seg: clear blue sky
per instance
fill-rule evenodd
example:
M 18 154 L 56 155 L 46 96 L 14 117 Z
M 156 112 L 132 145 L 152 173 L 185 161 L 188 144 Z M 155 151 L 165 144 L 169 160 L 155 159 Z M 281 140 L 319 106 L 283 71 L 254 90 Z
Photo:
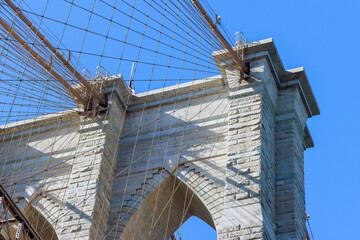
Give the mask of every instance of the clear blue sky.
M 360 239 L 360 152 L 360 123 L 360 79 L 359 75 L 360 65 L 360 1 L 354 0 L 345 0 L 341 1 L 325 0 L 315 1 L 311 0 L 293 1 L 277 0 L 273 1 L 259 0 L 246 1 L 236 0 L 209 0 L 215 10 L 221 15 L 223 24 L 233 33 L 239 30 L 243 31 L 250 41 L 273 37 L 278 50 L 284 64 L 287 69 L 304 66 L 321 110 L 321 115 L 307 120 L 316 147 L 305 151 L 305 161 L 306 209 L 311 216 L 310 221 L 315 240 Z M 184 240 L 200 238 L 184 238 Z
M 315 143 L 315 148 L 306 150 L 305 159 L 306 205 L 315 239 L 319 240 L 360 239 L 360 232 L 358 228 L 360 224 L 360 172 L 359 142 L 360 130 L 360 100 L 359 58 L 360 54 L 360 0 L 345 0 L 341 1 L 323 0 L 318 1 L 310 0 L 295 1 L 277 0 L 272 1 L 260 0 L 245 1 L 239 0 L 208 0 L 212 5 L 213 9 L 222 17 L 222 22 L 230 32 L 234 33 L 239 30 L 245 33 L 250 42 L 272 37 L 274 40 L 285 67 L 289 69 L 304 65 L 321 111 L 321 115 L 308 120 L 308 124 Z M 197 219 L 190 219 L 184 226 L 182 240 L 201 239 L 216 239 L 216 233 L 204 224 L 198 223 Z M 61 29 L 52 28 L 57 36 Z M 35 0 L 32 7 L 37 8 Z M 84 27 L 88 20 L 84 19 Z M 130 70 L 130 63 L 126 68 Z

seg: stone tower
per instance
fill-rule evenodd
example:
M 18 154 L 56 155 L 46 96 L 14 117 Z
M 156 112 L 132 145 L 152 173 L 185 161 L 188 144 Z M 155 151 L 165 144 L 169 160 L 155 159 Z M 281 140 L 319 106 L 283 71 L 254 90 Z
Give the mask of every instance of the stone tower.
M 2 179 L 10 179 L 5 184 L 15 200 L 44 239 L 168 239 L 190 216 L 197 216 L 216 230 L 219 239 L 306 239 L 305 216 L 304 164 L 303 155 L 304 150 L 313 146 L 313 142 L 306 124 L 307 119 L 320 112 L 303 67 L 285 71 L 272 38 L 252 43 L 247 49 L 246 59 L 250 67 L 251 77 L 249 81 L 239 81 L 239 75 L 232 62 L 222 52 L 212 54 L 222 75 L 131 96 L 124 81 L 120 75 L 106 81 L 103 91 L 107 93 L 110 105 L 107 111 L 97 116 L 82 118 L 72 111 L 63 112 L 7 125 L 1 132 L 1 163 Z

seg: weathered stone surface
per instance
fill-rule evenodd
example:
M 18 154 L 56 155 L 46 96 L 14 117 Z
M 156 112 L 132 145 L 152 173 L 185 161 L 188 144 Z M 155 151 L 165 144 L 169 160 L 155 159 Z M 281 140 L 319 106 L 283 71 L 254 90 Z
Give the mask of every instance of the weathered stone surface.
M 307 118 L 320 113 L 305 74 L 301 69 L 285 71 L 272 41 L 265 40 L 253 44 L 248 49 L 247 59 L 250 63 L 251 77 L 249 81 L 239 81 L 239 73 L 223 53 L 214 53 L 214 58 L 222 75 L 205 79 L 131 96 L 121 75 L 104 83 L 104 91 L 108 93 L 109 110 L 95 117 L 81 119 L 71 111 L 52 116 L 8 125 L 1 134 L 1 169 L 2 179 L 8 178 L 9 190 L 24 209 L 31 201 L 31 211 L 35 211 L 50 230 L 46 232 L 46 239 L 168 239 L 175 230 L 191 216 L 198 216 L 216 230 L 220 239 L 305 239 L 305 203 L 303 150 L 313 145 L 306 124 Z

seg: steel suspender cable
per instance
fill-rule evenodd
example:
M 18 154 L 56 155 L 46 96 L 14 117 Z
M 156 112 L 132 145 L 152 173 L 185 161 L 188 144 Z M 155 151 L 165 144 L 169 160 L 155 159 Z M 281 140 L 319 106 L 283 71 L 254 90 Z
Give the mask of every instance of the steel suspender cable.
M 81 74 L 74 69 L 71 65 L 57 50 L 57 49 L 52 46 L 50 42 L 46 39 L 44 35 L 40 33 L 38 29 L 36 29 L 34 25 L 25 16 L 13 3 L 12 0 L 4 0 L 11 8 L 21 19 L 35 34 L 51 51 L 75 76 L 85 87 L 88 91 L 90 93 L 99 100 L 99 101 L 102 105 L 106 105 L 106 99 L 103 95 L 102 93 L 99 93 L 95 90 L 93 88 L 82 76 Z M 78 96 L 74 93 L 75 91 L 70 86 L 59 79 L 57 78 L 64 86 L 69 92 L 75 96 L 86 105 L 85 100 Z M 19 42 L 23 42 L 21 41 L 17 39 Z M 43 65 L 41 61 L 39 62 Z
M 242 61 L 237 57 L 236 53 L 235 53 L 230 45 L 218 29 L 216 25 L 213 22 L 203 7 L 198 0 L 192 0 L 193 4 L 198 8 L 201 13 L 203 18 L 207 21 L 210 27 L 214 32 L 224 46 L 230 54 L 232 58 L 236 64 L 243 75 L 242 77 L 246 78 L 245 79 L 249 77 L 247 74 L 249 70 L 248 66 Z
M 205 80 L 209 73 L 219 74 L 212 58 L 212 52 L 218 50 L 229 56 L 231 54 L 222 50 L 223 45 L 209 25 L 204 21 L 203 16 L 190 1 L 145 1 L 147 12 L 139 2 L 134 1 L 133 5 L 121 0 L 111 4 L 101 0 L 96 3 L 111 9 L 111 14 L 105 16 L 95 6 L 95 0 L 90 6 L 72 1 L 66 1 L 70 9 L 65 21 L 33 12 L 24 6 L 13 9 L 10 0 L 5 0 L 6 4 L 1 4 L 4 9 L 10 7 L 14 13 L 7 11 L 2 17 L 3 21 L 0 38 L 1 43 L 6 42 L 2 47 L 6 61 L 1 59 L 1 79 L 5 81 L 0 86 L 0 92 L 13 101 L 4 100 L 1 115 L 11 109 L 9 116 L 0 119 L 6 123 L 61 110 L 73 109 L 69 95 L 79 94 L 85 106 L 89 103 L 87 97 L 75 84 L 83 84 L 81 79 L 91 79 L 91 77 L 79 76 L 78 67 L 79 60 L 92 57 L 100 64 L 109 64 L 108 60 L 117 63 L 117 73 L 129 62 L 135 62 L 136 68 L 134 82 L 141 84 L 145 92 L 143 106 L 138 110 L 139 121 L 134 129 L 126 129 L 123 133 L 119 132 L 114 145 L 120 147 L 120 139 L 134 137 L 134 143 L 129 164 L 115 172 L 114 178 L 124 177 L 123 195 L 131 186 L 131 175 L 135 165 L 144 160 L 145 171 L 140 188 L 139 197 L 133 205 L 123 210 L 124 200 L 121 205 L 116 222 L 106 234 L 113 232 L 116 237 L 121 231 L 121 226 L 124 214 L 136 209 L 156 186 L 156 179 L 160 180 L 171 174 L 178 178 L 178 171 L 170 172 L 164 169 L 169 167 L 166 160 L 156 174 L 152 173 L 151 162 L 153 158 L 153 150 L 162 145 L 166 148 L 163 158 L 165 161 L 173 152 L 169 147 L 178 134 L 179 143 L 175 165 L 179 171 L 183 164 L 179 161 L 183 150 L 188 148 L 201 131 L 202 123 L 197 124 L 196 131 L 193 136 L 187 136 L 186 128 L 189 124 L 185 121 L 180 125 L 173 119 L 178 112 L 183 112 L 185 120 L 190 122 L 198 118 L 203 120 L 202 114 L 215 104 L 223 105 L 226 98 L 222 93 L 215 99 L 205 100 L 206 88 L 200 90 L 197 97 L 201 103 L 199 112 L 193 116 L 190 112 L 193 91 L 183 100 L 175 99 L 172 106 L 173 110 L 170 114 L 172 118 L 166 136 L 157 136 L 162 130 L 161 122 L 167 117 L 161 114 L 167 103 L 162 103 L 155 107 L 157 118 L 152 124 L 146 118 L 149 104 L 150 90 L 156 82 L 163 81 L 163 94 L 159 100 L 165 99 L 165 88 L 170 81 L 187 82 L 196 80 L 200 74 L 206 75 Z M 63 162 L 55 162 L 52 157 L 70 148 L 72 139 L 69 135 L 79 127 L 79 121 L 71 127 L 63 127 L 64 121 L 58 121 L 51 126 L 52 138 L 47 147 L 40 148 L 41 152 L 46 152 L 46 160 L 42 161 L 34 173 L 22 178 L 21 174 L 29 162 L 42 158 L 42 153 L 33 155 L 31 161 L 28 157 L 29 146 L 35 147 L 42 146 L 46 141 L 42 132 L 34 127 L 29 130 L 30 134 L 21 131 L 20 136 L 1 135 L 3 143 L 17 144 L 15 164 L 19 164 L 5 185 L 10 188 L 15 197 L 19 196 L 22 189 L 37 181 L 39 175 L 49 179 L 54 169 L 68 162 L 73 169 L 73 159 L 64 158 Z M 30 16 L 58 24 L 64 27 L 60 40 L 55 37 L 44 39 L 51 31 L 45 31 L 39 27 L 35 28 L 30 22 L 36 23 Z M 62 45 L 65 35 L 75 29 L 86 34 L 82 40 L 80 49 L 67 48 Z M 151 220 L 154 226 L 162 215 L 172 211 L 174 195 L 181 185 L 174 181 L 166 211 L 160 208 Z M 70 12 L 73 7 L 90 15 L 87 25 L 83 27 L 71 21 Z M 84 195 L 82 202 L 69 208 L 64 207 L 61 213 L 52 213 L 57 222 L 61 222 L 65 216 L 75 208 L 82 209 L 83 204 L 95 195 Z M 87 48 L 85 43 L 92 35 L 103 40 L 99 53 Z M 91 27 L 90 19 L 101 18 L 107 25 L 105 33 Z M 142 139 L 146 131 L 152 134 L 148 148 L 137 155 L 138 147 L 144 147 Z M 74 65 L 67 66 L 65 57 L 61 56 L 60 51 L 67 53 L 68 49 L 79 58 L 72 57 Z M 185 175 L 190 178 L 189 183 L 196 187 L 204 181 L 195 176 L 190 170 Z M 126 32 L 125 39 L 111 33 L 112 27 L 121 27 Z M 184 202 L 180 225 L 185 221 L 185 216 L 190 206 L 190 202 Z M 90 85 L 87 94 L 100 101 L 93 92 L 101 94 L 100 90 Z M 109 54 L 108 46 L 121 45 L 119 54 Z M 98 214 L 102 214 L 107 211 L 104 198 Z M 50 184 L 43 187 L 43 201 L 47 192 L 51 191 Z M 111 168 L 115 168 L 117 154 L 113 152 Z M 127 27 L 123 19 L 116 18 L 119 14 L 129 19 L 129 23 Z M 133 41 L 131 33 L 139 35 L 139 44 Z M 100 115 L 104 121 L 108 120 L 109 110 Z M 96 232 L 100 232 L 100 219 L 95 220 Z M 174 91 L 177 98 L 182 94 L 179 85 Z M 192 199 L 195 195 L 187 190 L 185 199 Z M 101 128 L 107 138 L 109 133 L 104 124 Z M 153 174 L 154 182 L 148 182 L 148 174 Z M 70 180 L 66 179 L 61 187 L 67 188 Z M 70 88 L 63 87 L 64 82 L 75 91 L 69 94 Z M 89 168 L 94 166 L 94 159 L 89 159 Z M 56 207 L 47 202 L 50 212 Z M 111 183 L 110 179 L 108 183 L 101 183 L 99 187 L 104 187 Z M 3 170 L 1 180 L 9 175 Z M 16 36 L 7 34 L 12 28 Z M 129 49 L 137 54 L 129 57 Z M 7 157 L 4 164 L 10 164 L 11 159 Z M 130 11 L 124 10 L 123 6 L 131 6 Z M 165 230 L 168 234 L 172 234 L 168 225 Z M 209 109 L 207 118 L 211 118 L 213 114 Z M 126 104 L 118 107 L 128 110 Z M 83 184 L 90 184 L 90 180 L 86 180 Z M 21 185 L 14 187 L 13 181 Z M 171 219 L 167 214 L 167 225 Z M 80 138 L 84 137 L 86 133 L 81 133 Z M 43 60 L 34 60 L 33 56 Z M 41 232 L 47 231 L 48 225 Z M 64 144 L 56 144 L 62 140 Z M 61 197 L 65 201 L 65 193 Z M 73 108 L 74 113 L 79 110 Z M 217 142 L 217 138 L 211 141 Z

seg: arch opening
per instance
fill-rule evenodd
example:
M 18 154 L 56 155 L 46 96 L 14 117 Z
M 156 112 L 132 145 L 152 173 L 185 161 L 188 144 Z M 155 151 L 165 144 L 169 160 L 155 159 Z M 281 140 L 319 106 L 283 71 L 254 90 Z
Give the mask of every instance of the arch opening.
M 57 235 L 53 227 L 49 222 L 36 208 L 29 204 L 23 209 L 23 213 L 27 219 L 31 224 L 35 230 L 39 235 L 42 239 L 53 240 L 58 240 L 58 239 Z
M 134 213 L 126 225 L 121 235 L 120 239 L 152 239 L 156 240 L 163 239 L 165 240 L 171 238 L 173 235 L 190 217 L 195 216 L 208 224 L 211 228 L 215 229 L 214 222 L 210 213 L 204 204 L 195 192 L 186 184 L 184 182 L 173 176 L 169 176 L 151 193 L 147 196 Z
M 210 226 L 206 223 L 197 217 L 196 216 L 192 216 L 174 233 L 171 240 L 175 239 L 178 240 L 182 239 L 191 240 L 205 239 L 210 240 L 216 240 L 217 238 L 217 234 L 215 230 Z
M 34 207 L 30 205 L 27 205 L 22 211 L 22 212 L 31 225 L 35 230 L 40 237 L 41 239 L 52 240 L 58 240 L 57 234 L 56 233 L 53 227 L 45 217 Z M 14 222 L 10 222 L 4 227 L 0 229 L 0 239 L 15 239 L 15 237 L 17 233 L 18 222 L 16 221 Z M 23 232 L 19 235 L 21 240 L 26 240 L 31 238 Z

